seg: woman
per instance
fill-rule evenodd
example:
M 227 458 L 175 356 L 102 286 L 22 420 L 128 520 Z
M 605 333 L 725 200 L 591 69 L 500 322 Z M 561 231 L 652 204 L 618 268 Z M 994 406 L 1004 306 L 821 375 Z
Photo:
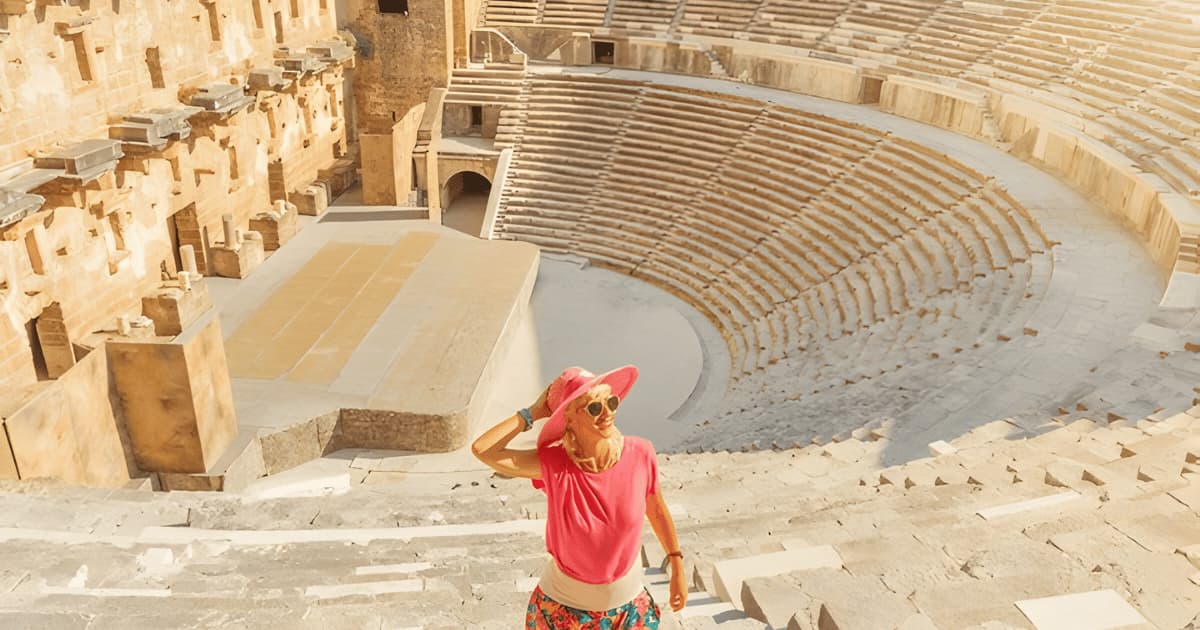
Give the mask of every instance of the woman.
M 637 378 L 637 368 L 630 365 L 596 377 L 582 368 L 568 368 L 533 403 L 490 429 L 474 442 L 472 449 L 477 458 L 504 475 L 529 478 L 547 494 L 546 545 L 551 557 L 528 603 L 526 629 L 568 630 L 587 627 L 635 630 L 659 628 L 659 609 L 643 586 L 639 552 L 643 515 L 649 519 L 654 533 L 668 553 L 670 568 L 670 606 L 677 612 L 685 606 L 687 590 L 683 561 L 672 519 L 658 485 L 655 451 L 648 440 L 621 434 L 613 423 L 615 412 Z M 512 439 L 546 417 L 533 451 L 507 448 Z

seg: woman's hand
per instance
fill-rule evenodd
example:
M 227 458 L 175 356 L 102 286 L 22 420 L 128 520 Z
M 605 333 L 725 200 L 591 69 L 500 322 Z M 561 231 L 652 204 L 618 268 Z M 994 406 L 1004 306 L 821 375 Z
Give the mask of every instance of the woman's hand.
M 670 599 L 669 603 L 672 610 L 679 613 L 686 605 L 688 590 L 687 580 L 684 568 L 684 564 L 682 558 L 676 557 L 670 557 L 670 566 L 671 574 L 669 586 Z
M 534 419 L 537 420 L 550 416 L 553 410 L 549 409 L 547 398 L 551 384 L 545 388 L 533 404 L 528 407 Z

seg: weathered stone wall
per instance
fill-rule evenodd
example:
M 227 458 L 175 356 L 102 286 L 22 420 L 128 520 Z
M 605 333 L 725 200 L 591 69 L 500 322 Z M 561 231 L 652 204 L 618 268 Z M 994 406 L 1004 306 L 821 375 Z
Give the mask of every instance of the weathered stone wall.
M 1110 212 L 1126 221 L 1144 241 L 1149 251 L 1166 275 L 1176 272 L 1195 274 L 1200 271 L 1200 266 L 1180 255 L 1182 247 L 1188 236 L 1200 230 L 1200 215 L 1195 206 L 1155 175 L 1144 172 L 1128 156 L 1072 125 L 1072 120 L 1062 112 L 1006 94 L 1000 101 L 998 112 L 1001 137 L 1012 144 L 1012 152 L 1019 157 L 1046 169 L 1068 182 Z
M 878 101 L 878 90 L 872 95 L 870 79 L 864 76 L 862 69 L 851 64 L 797 55 L 774 55 L 751 51 L 743 51 L 738 44 L 727 46 L 713 46 L 731 76 L 738 81 L 851 103 L 866 103 Z
M 455 54 L 453 8 L 454 0 L 408 0 L 409 14 L 379 13 L 377 0 L 345 0 L 344 6 L 348 21 L 347 26 L 359 41 L 359 50 L 370 50 L 369 55 L 364 54 L 355 69 L 355 92 L 356 120 L 359 132 L 385 134 L 413 108 L 426 102 L 431 88 L 447 87 Z M 466 42 L 462 46 L 465 56 Z
M 348 154 L 343 93 L 343 61 L 315 63 L 266 86 L 249 81 L 250 70 L 276 67 L 275 48 L 286 45 L 292 54 L 305 53 L 308 46 L 338 39 L 330 0 L 177 0 L 167 3 L 92 3 L 87 11 L 69 5 L 22 9 L 22 2 L 5 3 L 11 36 L 1 44 L 7 61 L 0 77 L 0 185 L 34 166 L 31 159 L 88 138 L 106 138 L 123 116 L 159 109 L 180 112 L 205 85 L 254 85 L 234 92 L 244 103 L 225 112 L 186 112 L 184 132 L 152 148 L 123 143 L 124 157 L 95 178 L 58 178 L 29 190 L 46 200 L 37 211 L 0 229 L 0 386 L 10 390 L 51 376 L 35 356 L 39 335 L 34 318 L 62 320 L 52 336 L 68 349 L 96 330 L 113 329 L 118 315 L 139 315 L 142 297 L 178 270 L 178 245 L 193 245 L 200 272 L 209 272 L 209 248 L 222 241 L 221 216 L 231 214 L 236 228 L 247 230 L 251 216 L 270 208 L 273 200 L 298 196 Z
M 982 135 L 988 106 L 985 94 L 907 77 L 892 76 L 883 84 L 879 107 L 886 112 L 939 126 L 968 136 L 975 137 Z
M 142 470 L 158 472 L 205 473 L 225 451 L 237 432 L 231 385 L 219 322 L 212 311 L 206 319 L 174 341 L 161 339 L 113 341 L 106 346 L 117 395 L 123 412 L 135 460 Z
M 423 102 L 412 109 L 404 116 L 386 133 L 377 134 L 365 133 L 359 135 L 361 150 L 363 202 L 370 205 L 405 205 L 415 184 L 413 174 L 413 150 L 417 143 L 418 131 L 425 113 L 425 106 Z
M 15 396 L 4 402 L 14 410 L 8 412 L 0 411 L 4 432 L 0 432 L 0 441 L 7 434 L 6 446 L 0 449 L 0 479 L 30 478 L 52 477 L 76 484 L 112 487 L 125 483 L 136 470 L 127 457 L 121 410 L 110 403 L 113 387 L 104 350 L 89 353 L 61 379 L 35 387 L 25 396 Z M 9 444 L 15 467 L 7 466 Z
M 297 49 L 338 36 L 329 0 L 173 0 L 169 2 L 90 3 L 88 12 L 76 6 L 38 6 L 42 2 L 7 2 L 9 37 L 0 45 L 5 61 L 0 79 L 0 166 L 20 160 L 56 141 L 69 138 L 106 137 L 110 117 L 162 107 L 177 107 L 180 95 L 256 67 L 272 65 L 273 50 L 280 44 Z

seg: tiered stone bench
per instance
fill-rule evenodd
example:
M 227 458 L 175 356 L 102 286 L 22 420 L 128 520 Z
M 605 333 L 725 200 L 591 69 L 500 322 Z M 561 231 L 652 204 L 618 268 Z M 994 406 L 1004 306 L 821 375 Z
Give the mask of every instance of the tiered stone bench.
M 1127 628 L 1183 628 L 1200 614 L 1200 471 L 1200 407 L 1169 418 L 1063 423 L 1053 419 L 1029 432 L 1001 420 L 930 446 L 930 457 L 890 468 L 880 465 L 900 427 L 887 423 L 862 427 L 827 444 L 743 453 L 719 452 L 659 456 L 662 487 L 676 521 L 690 579 L 689 605 L 680 616 L 666 610 L 664 628 L 933 628 L 1048 628 L 1055 618 L 1119 620 Z M 244 495 L 93 490 L 27 483 L 1 488 L 0 549 L 7 560 L 1 574 L 0 620 L 8 627 L 48 627 L 85 621 L 102 628 L 138 623 L 180 628 L 202 623 L 256 627 L 339 623 L 369 627 L 395 622 L 424 627 L 507 627 L 521 618 L 544 561 L 544 498 L 525 480 L 497 478 L 482 468 L 416 471 L 408 457 L 383 451 L 343 451 L 250 486 Z M 667 576 L 658 568 L 664 553 L 646 527 L 642 552 L 646 584 L 659 603 L 667 601 Z
M 725 414 L 739 413 L 931 359 L 911 357 L 912 342 L 938 343 L 930 355 L 948 355 L 1014 334 L 1048 283 L 1051 268 L 1047 239 L 1025 209 L 986 177 L 918 144 L 837 119 L 724 95 L 576 74 L 541 74 L 531 77 L 523 111 L 523 126 L 498 210 L 497 236 L 527 240 L 549 250 L 586 256 L 594 264 L 644 279 L 680 297 L 713 322 L 730 349 L 734 383 Z
M 854 102 L 879 102 L 884 111 L 934 124 L 993 143 L 1062 177 L 1106 208 L 1133 223 L 1170 282 L 1162 299 L 1165 306 L 1193 306 L 1200 301 L 1200 268 L 1193 245 L 1200 209 L 1200 143 L 1195 142 L 1194 112 L 1200 103 L 1200 68 L 1194 57 L 1200 26 L 1183 19 L 1177 6 L 1136 1 L 1054 3 L 1045 1 L 952 0 L 792 3 L 777 0 L 678 0 L 666 36 L 708 49 L 713 65 L 697 68 L 668 56 L 647 58 L 632 43 L 623 63 L 632 68 L 726 76 L 771 86 Z M 613 0 L 614 11 L 603 33 L 655 30 L 643 13 L 621 11 L 621 2 Z M 849 90 L 832 90 L 833 76 L 853 76 Z M 656 20 L 666 20 L 670 7 L 656 5 Z M 816 72 L 835 73 L 816 82 L 808 76 Z

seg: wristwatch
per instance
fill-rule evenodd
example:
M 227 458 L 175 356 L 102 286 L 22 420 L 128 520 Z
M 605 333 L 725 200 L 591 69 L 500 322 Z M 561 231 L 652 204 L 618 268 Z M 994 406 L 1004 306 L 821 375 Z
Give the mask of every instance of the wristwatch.
M 517 413 L 521 416 L 525 424 L 525 428 L 521 432 L 527 431 L 531 429 L 533 425 L 533 418 L 531 413 L 528 408 L 520 408 Z

